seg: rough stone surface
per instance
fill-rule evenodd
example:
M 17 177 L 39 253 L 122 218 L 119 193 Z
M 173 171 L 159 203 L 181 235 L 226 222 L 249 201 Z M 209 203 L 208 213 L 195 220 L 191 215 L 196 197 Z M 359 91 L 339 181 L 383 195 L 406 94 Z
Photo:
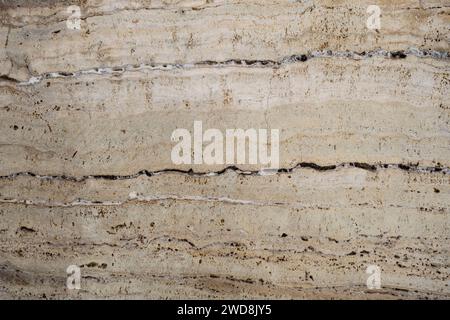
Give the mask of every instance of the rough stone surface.
M 282 1 L 124 1 L 38 1 L 23 0 L 0 3 L 0 298 L 183 298 L 450 299 L 450 4 L 446 1 L 377 1 L 382 11 L 380 30 L 366 29 L 368 1 L 326 0 Z M 260 165 L 173 165 L 171 133 L 178 128 L 192 129 L 195 120 L 202 120 L 204 129 L 259 128 L 280 129 L 280 171 L 263 175 Z M 75 4 L 81 7 L 81 31 L 66 28 L 67 6 Z M 382 289 L 367 289 L 367 266 L 378 265 L 382 271 Z M 66 289 L 67 266 L 81 266 L 81 290 Z

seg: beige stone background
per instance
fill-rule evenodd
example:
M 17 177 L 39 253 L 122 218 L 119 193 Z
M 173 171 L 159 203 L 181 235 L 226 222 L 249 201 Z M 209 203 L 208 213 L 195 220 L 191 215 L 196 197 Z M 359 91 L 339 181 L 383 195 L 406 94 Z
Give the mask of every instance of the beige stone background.
M 437 0 L 335 0 L 266 0 L 53 1 L 0 1 L 0 298 L 185 298 L 450 299 L 450 75 L 450 1 Z M 175 166 L 170 159 L 172 130 L 192 127 L 194 120 L 202 120 L 205 128 L 280 128 L 280 172 L 273 175 L 259 175 L 258 166 L 240 165 L 235 168 L 201 165 Z M 368 30 L 366 8 L 373 3 L 382 9 L 380 30 Z M 82 277 L 80 290 L 66 289 L 67 266 L 79 265 Z M 81 30 L 67 29 L 67 6 L 75 4 L 81 8 Z M 381 267 L 382 288 L 369 290 L 366 285 L 368 265 Z

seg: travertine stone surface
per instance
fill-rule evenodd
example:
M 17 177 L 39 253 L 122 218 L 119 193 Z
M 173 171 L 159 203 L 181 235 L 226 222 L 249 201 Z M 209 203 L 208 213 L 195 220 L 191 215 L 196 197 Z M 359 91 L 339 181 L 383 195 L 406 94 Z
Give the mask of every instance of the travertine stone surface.
M 446 1 L 377 1 L 382 11 L 381 27 L 377 32 L 366 27 L 368 1 L 209 1 L 37 1 L 2 1 L 0 12 L 0 298 L 248 298 L 385 299 L 450 298 L 450 40 L 450 3 Z M 178 128 L 193 130 L 194 121 L 203 121 L 203 128 L 280 129 L 280 170 L 267 176 L 258 165 L 173 164 L 171 133 Z M 382 289 L 367 289 L 367 266 L 376 265 L 382 269 Z M 81 266 L 81 290 L 66 289 L 67 266 Z M 81 30 L 67 29 L 68 5 L 81 6 Z

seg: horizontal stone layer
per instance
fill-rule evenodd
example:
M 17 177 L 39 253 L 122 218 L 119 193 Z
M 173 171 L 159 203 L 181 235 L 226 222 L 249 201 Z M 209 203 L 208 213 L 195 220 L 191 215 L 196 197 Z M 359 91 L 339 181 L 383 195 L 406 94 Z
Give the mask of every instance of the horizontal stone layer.
M 317 252 L 326 246 L 325 241 L 312 241 L 284 245 L 285 250 L 274 249 L 274 245 L 215 242 L 207 248 L 194 248 L 184 241 L 167 236 L 156 240 L 124 240 L 114 245 L 71 242 L 66 244 L 49 241 L 45 243 L 21 240 L 15 243 L 3 242 L 0 249 L 2 258 L 0 266 L 0 294 L 12 298 L 134 298 L 178 298 L 183 295 L 192 298 L 326 298 L 331 299 L 416 298 L 432 298 L 449 299 L 446 281 L 448 277 L 448 263 L 444 262 L 448 253 L 440 254 L 432 253 L 442 249 L 437 243 L 421 240 L 404 242 L 393 239 L 377 239 L 373 245 L 370 238 L 361 242 L 355 241 L 347 248 L 354 251 L 332 253 L 332 246 L 325 253 Z M 368 290 L 365 283 L 368 275 L 364 273 L 367 266 L 374 263 L 381 266 L 383 286 L 381 290 Z M 66 267 L 74 264 L 81 265 L 81 291 L 66 289 Z
M 174 172 L 161 173 L 153 176 L 142 175 L 115 180 L 104 178 L 89 177 L 81 181 L 75 181 L 56 178 L 21 176 L 0 179 L 0 198 L 3 203 L 20 203 L 34 205 L 40 207 L 69 207 L 98 205 L 113 206 L 137 202 L 156 202 L 160 200 L 172 200 L 192 202 L 204 202 L 212 204 L 223 202 L 229 204 L 277 207 L 294 207 L 302 210 L 315 209 L 330 210 L 334 208 L 345 208 L 346 205 L 361 206 L 377 209 L 388 207 L 397 207 L 421 210 L 420 211 L 447 214 L 450 203 L 449 194 L 450 175 L 440 172 L 410 172 L 394 168 L 380 169 L 374 172 L 359 168 L 338 168 L 334 170 L 319 172 L 313 169 L 301 168 L 288 173 L 282 173 L 268 176 L 240 174 L 230 170 L 214 176 L 196 176 Z
M 79 297 L 110 296 L 125 296 L 121 289 L 127 288 L 126 296 L 171 297 L 189 291 L 192 297 L 307 297 L 399 298 L 426 297 L 449 298 L 448 278 L 450 270 L 448 261 L 450 177 L 442 173 L 423 173 L 389 169 L 373 172 L 356 168 L 343 168 L 324 172 L 302 169 L 274 176 L 239 175 L 233 172 L 207 177 L 196 177 L 175 173 L 121 180 L 89 179 L 80 182 L 22 176 L 1 180 L 0 229 L 0 275 L 5 281 L 4 293 L 14 297 L 25 292 L 35 297 L 44 293 L 62 297 L 70 295 L 64 287 L 65 270 L 70 263 L 82 266 L 84 290 L 79 293 Z M 365 288 L 365 268 L 372 263 L 381 266 L 384 291 L 370 294 Z M 83 200 L 65 208 L 58 204 Z M 46 284 L 40 288 L 34 285 L 38 280 Z
M 192 169 L 203 172 L 220 170 L 228 165 L 174 165 L 170 154 L 175 144 L 170 138 L 175 128 L 186 128 L 193 134 L 194 121 L 203 121 L 203 129 L 218 128 L 224 135 L 226 129 L 280 129 L 280 168 L 290 168 L 301 162 L 311 162 L 320 165 L 332 165 L 349 162 L 408 164 L 412 163 L 427 166 L 450 166 L 450 148 L 448 62 L 439 60 L 410 57 L 399 60 L 376 57 L 359 61 L 343 58 L 317 58 L 304 62 L 291 63 L 277 67 L 246 67 L 232 66 L 220 68 L 198 67 L 189 69 L 129 71 L 111 75 L 84 75 L 44 80 L 34 85 L 23 86 L 6 81 L 0 84 L 1 115 L 0 132 L 0 175 L 8 175 L 16 172 L 29 171 L 40 174 L 79 176 L 102 174 L 117 175 L 134 174 L 141 170 Z M 260 169 L 261 165 L 241 165 L 246 169 Z
M 86 1 L 81 7 L 81 30 L 70 30 L 66 25 L 69 15 L 66 11 L 71 2 L 44 2 L 40 4 L 26 2 L 20 6 L 3 4 L 4 9 L 0 14 L 3 51 L 0 55 L 0 73 L 14 79 L 24 80 L 43 73 L 60 71 L 69 72 L 96 67 L 146 63 L 190 63 L 209 60 L 218 61 L 230 59 L 277 60 L 285 56 L 314 50 L 351 51 L 361 52 L 382 48 L 388 50 L 404 50 L 411 47 L 441 51 L 449 51 L 449 8 L 444 1 L 378 1 L 381 11 L 381 28 L 377 31 L 368 29 L 366 23 L 370 15 L 366 11 L 372 1 L 285 1 L 153 1 L 149 3 L 145 1 Z

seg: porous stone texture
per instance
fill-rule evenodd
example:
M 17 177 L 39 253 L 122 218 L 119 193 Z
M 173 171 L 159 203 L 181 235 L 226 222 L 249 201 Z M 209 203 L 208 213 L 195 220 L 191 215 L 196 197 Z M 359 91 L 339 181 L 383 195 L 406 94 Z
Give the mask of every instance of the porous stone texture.
M 450 299 L 450 2 L 441 0 L 353 1 L 310 0 L 240 1 L 201 0 L 133 1 L 117 0 L 53 1 L 13 0 L 0 2 L 0 298 L 65 299 L 96 298 L 173 298 Z M 173 164 L 171 132 L 180 127 L 192 131 L 194 121 L 202 121 L 204 129 L 253 128 L 280 129 L 280 170 L 266 174 L 256 164 Z M 367 29 L 367 6 L 377 3 L 382 11 L 380 30 Z M 81 290 L 66 288 L 67 266 L 81 267 Z M 368 289 L 366 267 L 377 264 L 381 270 L 381 289 Z M 70 30 L 66 25 L 69 5 L 80 6 L 80 30 Z

